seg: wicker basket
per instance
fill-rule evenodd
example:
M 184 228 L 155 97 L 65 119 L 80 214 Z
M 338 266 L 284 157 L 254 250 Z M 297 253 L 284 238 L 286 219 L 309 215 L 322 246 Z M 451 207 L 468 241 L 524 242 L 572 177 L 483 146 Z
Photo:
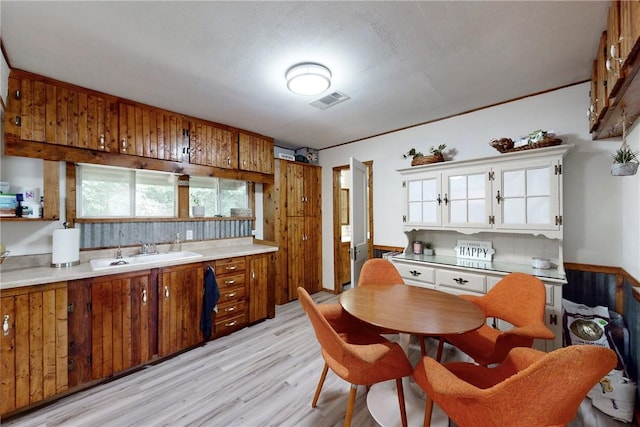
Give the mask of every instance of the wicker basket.
M 428 164 L 440 162 L 444 162 L 444 157 L 442 153 L 437 153 L 437 154 L 425 156 L 418 156 L 413 158 L 411 164 L 413 166 L 423 165 Z
M 492 140 L 490 143 L 491 146 L 495 148 L 501 153 L 508 153 L 534 149 L 560 145 L 563 140 L 556 138 L 548 138 L 541 141 L 513 148 L 513 144 L 509 149 L 508 144 L 494 143 L 494 141 L 502 141 L 500 140 Z

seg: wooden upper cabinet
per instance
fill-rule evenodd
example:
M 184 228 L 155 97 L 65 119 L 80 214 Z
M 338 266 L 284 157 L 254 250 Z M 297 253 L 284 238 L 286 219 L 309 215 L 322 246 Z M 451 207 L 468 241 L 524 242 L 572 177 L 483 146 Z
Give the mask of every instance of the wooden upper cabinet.
M 287 216 L 320 216 L 321 178 L 321 167 L 292 162 L 286 162 L 286 196 Z
M 239 132 L 238 141 L 239 163 L 239 168 L 243 170 L 269 174 L 274 174 L 274 148 L 273 139 L 261 136 Z
M 112 151 L 115 147 L 115 136 L 117 132 L 117 113 L 111 98 L 89 91 L 84 91 L 77 88 L 47 80 L 18 75 L 9 77 L 8 113 L 6 117 L 6 133 L 24 140 L 50 143 L 60 145 L 106 151 Z
M 187 157 L 189 121 L 177 114 L 155 108 L 121 102 L 119 106 L 119 153 L 155 159 L 183 162 Z
M 620 25 L 620 40 L 619 57 L 623 58 L 623 67 L 627 66 L 640 49 L 640 43 L 638 43 L 640 39 L 640 0 L 626 0 L 619 3 Z
M 615 96 L 619 87 L 618 83 L 622 81 L 620 78 L 622 69 L 621 65 L 621 61 L 616 58 L 620 57 L 621 46 L 620 41 L 620 3 L 617 1 L 612 1 L 608 12 L 607 35 L 605 50 L 604 54 L 607 73 L 607 83 L 609 96 Z
M 195 120 L 192 123 L 189 135 L 189 161 L 193 164 L 229 169 L 237 169 L 238 165 L 237 144 L 234 138 L 234 131 L 205 121 Z

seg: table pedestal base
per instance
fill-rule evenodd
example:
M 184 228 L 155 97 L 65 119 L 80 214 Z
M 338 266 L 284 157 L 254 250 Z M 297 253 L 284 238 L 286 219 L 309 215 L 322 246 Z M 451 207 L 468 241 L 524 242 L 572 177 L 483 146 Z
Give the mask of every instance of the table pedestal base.
M 375 421 L 383 427 L 401 427 L 400 413 L 395 383 L 395 379 L 379 383 L 371 386 L 367 396 L 367 406 Z M 414 383 L 410 383 L 409 377 L 403 378 L 403 385 L 408 424 L 409 427 L 423 427 L 425 405 L 425 399 L 418 396 L 413 387 L 420 387 Z M 431 426 L 446 427 L 449 423 L 449 419 L 435 403 L 434 405 L 431 422 Z

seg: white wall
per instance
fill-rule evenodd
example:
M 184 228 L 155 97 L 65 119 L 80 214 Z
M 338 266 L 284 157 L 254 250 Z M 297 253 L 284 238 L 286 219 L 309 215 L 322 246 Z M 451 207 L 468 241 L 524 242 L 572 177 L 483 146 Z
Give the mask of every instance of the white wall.
M 407 242 L 402 230 L 402 195 L 400 174 L 395 170 L 410 167 L 410 160 L 402 158 L 402 154 L 413 147 L 424 152 L 432 145 L 446 143 L 449 149 L 456 150 L 447 158 L 458 160 L 499 155 L 488 143 L 495 137 L 508 137 L 515 139 L 536 129 L 553 130 L 567 144 L 576 145 L 565 160 L 564 191 L 564 260 L 570 262 L 623 267 L 636 278 L 640 277 L 639 267 L 640 215 L 638 203 L 640 174 L 632 177 L 611 177 L 610 172 L 611 154 L 620 144 L 620 138 L 601 141 L 591 141 L 586 114 L 589 101 L 589 83 L 585 83 L 429 124 L 321 151 L 319 156 L 322 167 L 323 254 L 323 286 L 328 289 L 334 289 L 332 233 L 332 167 L 348 164 L 350 155 L 361 161 L 373 160 L 374 214 L 374 244 L 405 247 Z M 628 139 L 634 149 L 638 149 L 640 133 L 637 125 Z

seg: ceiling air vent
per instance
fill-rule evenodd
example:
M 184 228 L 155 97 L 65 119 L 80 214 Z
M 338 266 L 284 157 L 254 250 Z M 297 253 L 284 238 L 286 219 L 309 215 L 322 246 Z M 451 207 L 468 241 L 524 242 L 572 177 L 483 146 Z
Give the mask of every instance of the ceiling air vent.
M 318 99 L 309 104 L 319 109 L 324 110 L 335 105 L 350 99 L 351 98 L 347 95 L 338 91 L 335 91 Z

